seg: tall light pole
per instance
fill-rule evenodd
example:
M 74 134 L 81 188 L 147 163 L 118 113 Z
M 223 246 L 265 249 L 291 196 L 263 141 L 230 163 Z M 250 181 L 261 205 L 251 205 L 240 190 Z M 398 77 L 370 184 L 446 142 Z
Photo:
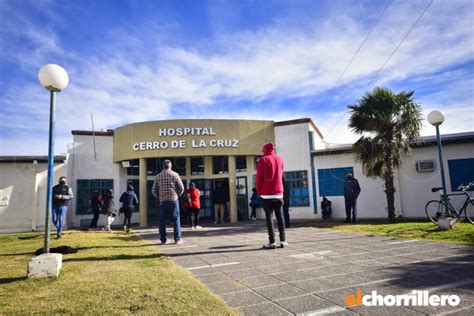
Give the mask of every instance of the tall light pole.
M 443 198 L 445 211 L 444 216 L 448 216 L 448 209 L 446 185 L 445 179 L 444 168 L 442 153 L 442 148 L 440 136 L 439 127 L 444 121 L 444 114 L 439 111 L 435 110 L 430 112 L 428 116 L 428 120 L 431 125 L 435 126 L 436 130 L 437 143 L 441 176 L 442 182 Z
M 54 170 L 54 140 L 55 118 L 56 93 L 61 91 L 69 84 L 69 78 L 67 73 L 61 66 L 54 64 L 46 64 L 40 68 L 38 75 L 40 83 L 48 90 L 50 91 L 50 110 L 49 133 L 48 162 L 47 194 L 46 199 L 46 213 L 45 226 L 44 249 L 44 253 L 50 253 L 50 216 L 52 212 L 52 181 Z

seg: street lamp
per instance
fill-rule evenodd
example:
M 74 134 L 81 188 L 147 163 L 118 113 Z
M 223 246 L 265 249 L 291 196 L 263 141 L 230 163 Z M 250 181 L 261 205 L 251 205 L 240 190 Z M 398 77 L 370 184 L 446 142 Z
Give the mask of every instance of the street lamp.
M 448 205 L 445 179 L 444 168 L 442 153 L 442 148 L 440 136 L 439 127 L 444 121 L 444 114 L 437 110 L 433 110 L 435 111 L 430 112 L 428 116 L 428 120 L 431 125 L 435 126 L 436 129 L 437 143 L 439 158 L 440 170 L 442 182 L 443 198 L 445 211 L 444 216 L 448 216 Z
M 44 245 L 44 253 L 50 253 L 50 215 L 52 212 L 52 180 L 54 169 L 54 139 L 55 117 L 56 93 L 61 91 L 69 84 L 69 78 L 67 73 L 61 66 L 54 64 L 46 64 L 40 68 L 38 75 L 40 83 L 48 90 L 50 91 L 50 110 L 49 133 L 48 162 L 48 170 L 47 189 L 45 230 Z

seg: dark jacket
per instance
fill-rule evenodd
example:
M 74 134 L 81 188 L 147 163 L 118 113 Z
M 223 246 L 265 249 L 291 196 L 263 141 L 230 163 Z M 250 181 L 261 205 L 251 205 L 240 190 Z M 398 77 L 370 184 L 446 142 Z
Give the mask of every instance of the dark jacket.
M 224 204 L 228 202 L 229 200 L 229 194 L 227 189 L 223 187 L 217 187 L 215 191 L 215 204 Z
M 358 180 L 354 178 L 347 178 L 344 184 L 344 197 L 350 199 L 357 199 L 361 191 Z
M 119 202 L 121 202 L 123 207 L 132 207 L 137 205 L 138 203 L 138 199 L 134 191 L 125 191 L 121 196 L 119 200 Z
M 55 185 L 52 189 L 52 205 L 55 206 L 64 206 L 68 205 L 69 200 L 73 198 L 73 193 L 71 188 L 67 185 L 57 184 L 59 185 Z M 62 199 L 60 199 L 56 198 L 56 195 L 62 195 Z
M 100 211 L 103 203 L 103 200 L 101 196 L 99 195 L 92 195 L 90 199 L 90 206 L 93 211 L 96 212 Z
M 114 202 L 114 198 L 113 195 L 109 194 L 106 194 L 103 205 L 102 209 L 102 213 L 109 216 L 116 215 L 117 213 Z
M 250 200 L 251 201 L 250 204 L 251 207 L 263 207 L 263 202 L 259 195 L 255 192 L 254 192 L 251 197 Z
M 322 210 L 326 210 L 327 208 L 327 210 L 331 209 L 332 203 L 332 202 L 326 199 L 327 200 L 322 199 L 324 200 L 321 203 L 321 208 Z

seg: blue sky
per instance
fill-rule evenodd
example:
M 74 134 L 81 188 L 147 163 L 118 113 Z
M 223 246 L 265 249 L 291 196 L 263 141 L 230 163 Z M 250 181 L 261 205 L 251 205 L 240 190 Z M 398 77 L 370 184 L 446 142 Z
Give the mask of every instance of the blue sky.
M 347 105 L 356 103 L 363 94 L 377 85 L 387 87 L 395 91 L 414 90 L 416 99 L 422 106 L 425 115 L 434 109 L 443 110 L 447 116 L 441 130 L 446 133 L 474 131 L 474 62 L 473 1 L 468 1 L 428 0 L 357 1 L 341 0 L 332 1 L 302 0 L 282 1 L 261 0 L 205 1 L 193 0 L 153 1 L 135 0 L 57 1 L 0 0 L 0 155 L 47 155 L 49 93 L 38 83 L 37 72 L 44 63 L 57 63 L 69 72 L 70 84 L 58 97 L 56 136 L 56 153 L 63 153 L 72 142 L 71 129 L 91 129 L 90 112 L 94 115 L 96 129 L 114 128 L 132 122 L 180 118 L 236 118 L 281 120 L 311 117 L 322 131 L 328 143 L 349 143 L 358 138 L 347 129 Z M 387 4 L 383 15 L 341 80 L 336 82 Z M 375 75 L 428 5 L 427 11 L 380 73 Z M 422 135 L 433 134 L 433 127 L 425 126 Z

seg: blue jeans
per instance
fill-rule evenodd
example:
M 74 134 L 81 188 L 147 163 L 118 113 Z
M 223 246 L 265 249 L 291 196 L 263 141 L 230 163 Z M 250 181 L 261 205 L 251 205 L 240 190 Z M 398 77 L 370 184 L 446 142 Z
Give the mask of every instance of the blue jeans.
M 165 202 L 161 202 L 159 206 L 160 212 L 159 218 L 160 220 L 159 226 L 160 240 L 165 243 L 167 239 L 166 230 L 166 225 L 167 219 L 171 217 L 171 220 L 173 224 L 174 234 L 174 240 L 177 241 L 181 239 L 180 221 L 180 217 L 179 204 L 177 200 L 175 201 Z
M 59 237 L 62 233 L 64 224 L 64 220 L 67 212 L 67 205 L 63 205 L 65 206 L 53 206 L 52 209 L 52 221 L 55 226 L 56 226 L 57 230 L 57 234 Z

